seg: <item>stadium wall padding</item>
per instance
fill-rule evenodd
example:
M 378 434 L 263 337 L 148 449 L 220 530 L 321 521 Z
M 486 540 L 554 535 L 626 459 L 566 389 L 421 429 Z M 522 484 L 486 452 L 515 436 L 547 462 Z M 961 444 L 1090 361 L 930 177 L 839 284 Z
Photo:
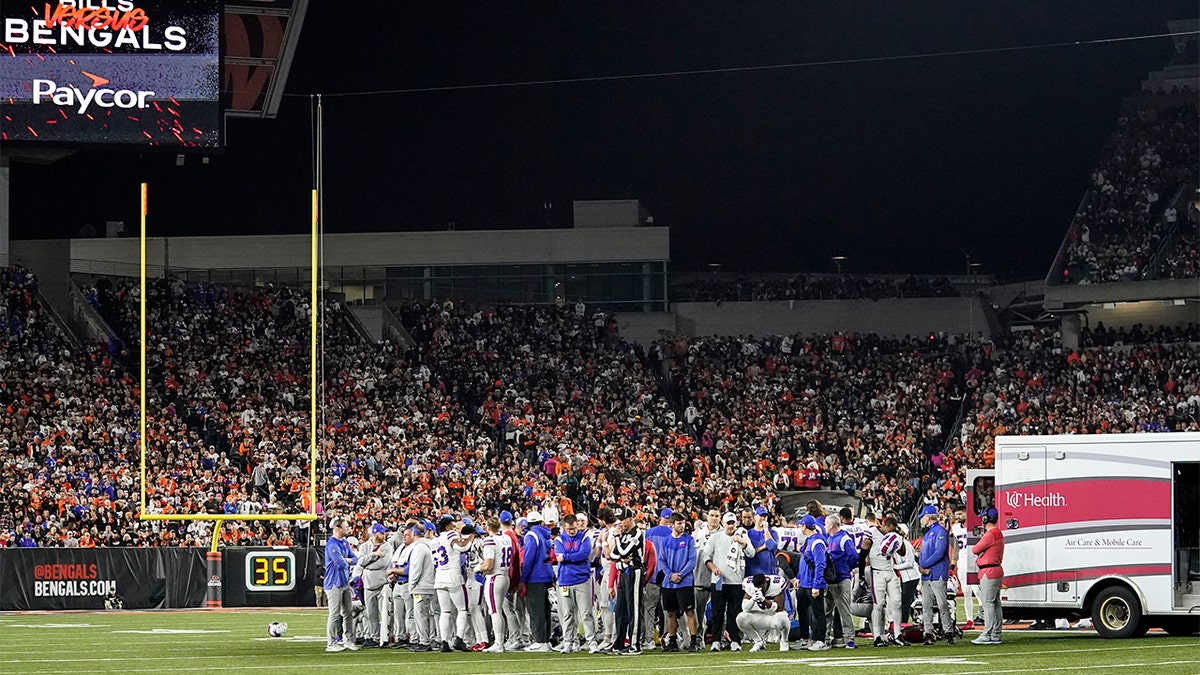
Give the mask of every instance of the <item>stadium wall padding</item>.
M 67 610 L 104 609 L 117 598 L 124 609 L 185 608 L 202 606 L 207 583 L 203 549 L 193 548 L 17 548 L 0 550 L 0 610 Z
M 204 548 L 0 548 L 0 611 L 59 610 L 99 610 L 118 607 L 125 609 L 170 609 L 203 607 L 209 581 Z M 246 559 L 248 553 L 265 549 L 224 548 L 222 566 L 224 606 L 314 606 L 315 588 L 321 581 L 323 569 L 322 551 L 317 548 L 275 549 L 290 551 L 294 557 L 294 587 L 287 591 L 248 591 L 246 587 Z

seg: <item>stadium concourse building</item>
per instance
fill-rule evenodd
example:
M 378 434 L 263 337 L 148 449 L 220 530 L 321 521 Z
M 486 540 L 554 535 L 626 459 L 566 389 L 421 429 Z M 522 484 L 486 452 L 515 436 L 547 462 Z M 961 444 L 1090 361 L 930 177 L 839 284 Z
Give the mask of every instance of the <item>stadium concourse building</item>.
M 328 234 L 323 239 L 322 266 L 325 288 L 345 300 L 365 338 L 403 342 L 409 339 L 394 310 L 407 302 L 446 300 L 478 306 L 505 304 L 584 304 L 589 315 L 598 308 L 615 314 L 622 337 L 644 343 L 670 336 L 800 334 L 855 332 L 899 336 L 941 332 L 990 334 L 1024 326 L 1060 324 L 1065 346 L 1078 349 L 1080 329 L 1100 321 L 1110 328 L 1144 325 L 1185 325 L 1195 319 L 1200 301 L 1200 282 L 1195 279 L 1067 286 L 1055 284 L 1053 272 L 1044 280 L 1002 285 L 981 274 L 949 278 L 959 295 L 950 297 L 734 302 L 670 302 L 670 228 L 657 226 L 637 199 L 575 202 L 573 228 Z M 148 275 L 245 287 L 268 284 L 306 286 L 309 278 L 310 238 L 305 235 L 150 237 L 147 254 Z M 87 239 L 11 241 L 11 257 L 39 273 L 41 295 L 66 331 L 81 341 L 110 338 L 112 332 L 82 295 L 75 281 L 138 276 L 138 239 L 126 235 Z

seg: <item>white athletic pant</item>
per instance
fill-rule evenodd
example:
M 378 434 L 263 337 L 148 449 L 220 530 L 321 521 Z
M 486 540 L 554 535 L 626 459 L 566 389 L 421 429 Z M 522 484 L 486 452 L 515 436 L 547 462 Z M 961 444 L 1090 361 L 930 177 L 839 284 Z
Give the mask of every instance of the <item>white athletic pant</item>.
M 965 620 L 972 622 L 976 615 L 974 611 L 974 603 L 978 588 L 972 585 L 967 585 L 967 566 L 961 563 L 957 568 L 957 576 L 959 580 L 959 586 L 962 592 L 964 598 Z M 980 602 L 982 606 L 982 598 Z
M 474 643 L 487 642 L 487 625 L 482 604 L 483 584 L 472 578 L 467 580 L 466 585 L 468 604 L 468 614 L 474 638 Z
M 411 589 L 407 584 L 399 584 L 394 587 L 392 598 L 392 635 L 396 638 L 414 639 L 415 629 L 415 619 L 413 608 Z
M 493 644 L 505 644 L 506 640 L 505 621 L 510 609 L 511 601 L 507 597 L 509 585 L 509 577 L 505 574 L 497 574 L 485 576 L 483 595 L 483 605 L 487 610 L 491 620 L 493 637 Z
M 377 599 L 379 616 L 378 635 L 378 640 L 381 646 L 387 646 L 391 633 L 392 623 L 393 619 L 392 614 L 393 607 L 392 588 L 388 586 L 385 586 Z
M 901 633 L 901 606 L 902 600 L 901 583 L 894 571 L 886 571 L 872 570 L 872 599 L 874 606 L 872 613 L 871 624 L 873 636 L 877 638 L 884 636 L 888 621 L 893 625 L 893 632 L 895 636 L 899 637 Z M 884 619 L 885 605 L 887 616 L 887 622 Z
M 592 585 L 590 580 L 579 584 L 570 586 L 559 586 L 558 591 L 560 595 L 558 601 L 559 619 L 562 627 L 564 643 L 579 645 L 579 626 L 583 626 L 585 642 L 591 643 L 595 640 L 596 633 L 592 594 Z
M 462 585 L 455 588 L 435 588 L 441 610 L 439 617 L 439 629 L 441 640 L 445 642 L 453 643 L 455 637 L 462 638 L 465 634 L 469 618 L 468 611 L 469 604 L 467 594 L 466 586 Z
M 786 640 L 790 627 L 790 621 L 786 612 L 778 611 L 769 613 L 763 612 L 749 612 L 743 611 L 737 615 L 736 622 L 743 635 L 752 639 L 756 642 L 765 642 L 769 631 L 778 631 L 782 638 Z

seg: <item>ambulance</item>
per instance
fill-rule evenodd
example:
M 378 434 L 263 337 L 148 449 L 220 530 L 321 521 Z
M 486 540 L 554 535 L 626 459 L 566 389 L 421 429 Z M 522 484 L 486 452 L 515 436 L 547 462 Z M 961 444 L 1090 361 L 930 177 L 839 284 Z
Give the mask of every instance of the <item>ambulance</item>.
M 1150 434 L 1076 435 L 1024 437 L 1004 436 L 995 438 L 995 469 L 967 469 L 967 509 L 968 545 L 974 545 L 982 533 L 981 512 L 996 507 L 1005 541 L 1001 598 L 1005 619 L 1074 619 L 1091 616 L 1096 631 L 1104 638 L 1140 637 L 1154 627 L 1176 636 L 1200 633 L 1200 433 L 1158 433 Z M 968 569 L 968 583 L 977 583 L 977 569 Z

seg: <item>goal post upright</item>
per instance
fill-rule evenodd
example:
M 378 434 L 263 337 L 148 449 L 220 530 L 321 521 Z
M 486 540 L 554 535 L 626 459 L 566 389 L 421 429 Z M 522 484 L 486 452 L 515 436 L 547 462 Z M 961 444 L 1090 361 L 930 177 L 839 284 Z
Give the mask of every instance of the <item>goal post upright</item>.
M 318 411 L 317 352 L 319 320 L 318 263 L 318 246 L 319 208 L 318 191 L 315 187 L 311 192 L 311 266 L 310 359 L 310 486 L 308 514 L 316 519 L 316 505 L 318 429 L 317 409 Z

